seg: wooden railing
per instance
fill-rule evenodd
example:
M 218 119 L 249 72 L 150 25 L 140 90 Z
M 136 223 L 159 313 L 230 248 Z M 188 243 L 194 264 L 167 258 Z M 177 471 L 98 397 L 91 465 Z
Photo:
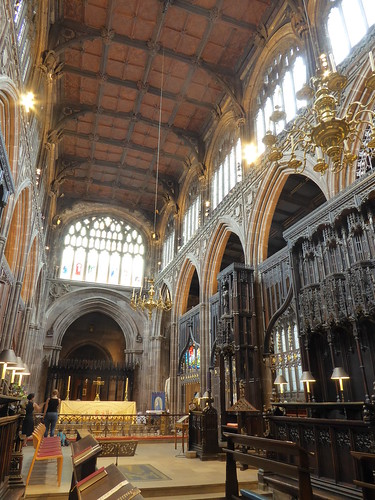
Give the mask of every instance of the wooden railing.
M 67 437 L 75 437 L 77 430 L 86 429 L 96 437 L 145 437 L 168 436 L 174 435 L 174 430 L 176 421 L 181 418 L 182 414 L 170 414 L 166 413 L 154 414 L 142 414 L 138 413 L 137 415 L 132 414 L 110 415 L 86 415 L 66 414 L 60 415 L 56 427 L 56 432 L 63 431 Z M 41 419 L 42 415 L 38 413 L 35 417 L 35 422 L 38 423 Z
M 19 422 L 19 415 L 12 416 L 0 417 L 0 448 L 1 452 L 0 469 L 0 498 L 2 498 L 8 488 L 8 477 L 10 473 L 12 454 L 14 450 L 14 444 Z

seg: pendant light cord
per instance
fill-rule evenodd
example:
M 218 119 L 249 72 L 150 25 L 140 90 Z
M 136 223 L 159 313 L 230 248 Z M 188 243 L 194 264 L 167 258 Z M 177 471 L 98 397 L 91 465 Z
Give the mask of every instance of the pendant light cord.
M 160 146 L 161 138 L 161 129 L 162 111 L 163 95 L 164 73 L 164 52 L 163 50 L 162 61 L 161 83 L 160 90 L 160 100 L 159 113 L 158 136 L 157 148 L 156 171 L 155 193 L 154 216 L 154 224 L 153 228 L 154 238 L 156 235 L 157 208 L 158 185 L 159 173 Z

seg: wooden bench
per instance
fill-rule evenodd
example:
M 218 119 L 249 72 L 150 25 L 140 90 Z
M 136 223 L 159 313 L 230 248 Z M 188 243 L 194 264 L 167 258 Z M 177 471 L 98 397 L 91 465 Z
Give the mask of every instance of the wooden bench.
M 375 498 L 375 480 L 374 476 L 375 464 L 375 454 L 371 453 L 362 452 L 354 451 L 349 452 L 355 460 L 358 461 L 359 471 L 359 477 L 352 482 L 362 488 L 363 496 L 363 500 L 370 500 Z
M 247 498 L 253 500 L 262 500 L 268 497 L 248 490 L 241 490 L 241 496 L 238 496 L 238 483 L 236 461 L 265 471 L 263 478 L 265 483 L 273 486 L 281 492 L 297 496 L 302 500 L 313 500 L 313 493 L 310 479 L 309 460 L 308 452 L 295 443 L 251 436 L 228 433 L 223 434 L 227 438 L 226 459 L 226 500 L 236 500 L 240 498 Z M 293 485 L 287 481 L 291 478 L 297 480 Z
M 61 442 L 59 437 L 44 437 L 45 428 L 45 424 L 39 424 L 35 429 L 32 436 L 33 438 L 33 445 L 35 450 L 26 481 L 26 486 L 28 485 L 35 462 L 40 461 L 56 459 L 57 461 L 57 466 L 58 486 L 60 486 L 63 466 L 63 458 L 61 446 Z

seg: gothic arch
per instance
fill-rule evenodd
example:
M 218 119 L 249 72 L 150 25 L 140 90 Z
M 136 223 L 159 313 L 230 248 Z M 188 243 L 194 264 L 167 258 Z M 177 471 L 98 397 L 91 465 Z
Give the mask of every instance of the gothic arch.
M 201 283 L 200 278 L 197 266 L 197 261 L 194 265 L 193 260 L 187 258 L 181 268 L 181 271 L 178 278 L 176 287 L 176 291 L 175 295 L 177 299 L 173 309 L 175 319 L 179 317 L 183 314 L 186 307 L 189 292 L 189 288 L 191 280 L 195 271 L 197 272 L 198 278 Z
M 18 171 L 17 169 L 18 159 L 19 141 L 18 137 L 19 131 L 19 118 L 17 110 L 19 105 L 17 105 L 19 98 L 18 93 L 12 81 L 6 77 L 0 75 L 0 124 L 4 140 L 7 153 L 12 176 L 16 180 Z M 5 121 L 4 125 L 1 121 Z
M 52 345 L 61 345 L 62 340 L 65 333 L 69 326 L 78 318 L 90 312 L 100 312 L 112 318 L 119 326 L 124 336 L 126 347 L 130 348 L 134 347 L 136 340 L 140 338 L 139 326 L 133 317 L 135 314 L 130 307 L 129 300 L 119 293 L 116 293 L 97 288 L 86 288 L 68 293 L 56 300 L 46 314 L 47 320 L 45 327 L 47 331 L 53 331 Z M 91 294 L 94 289 L 95 293 Z
M 248 244 L 250 259 L 250 265 L 262 262 L 267 258 L 267 250 L 270 230 L 272 221 L 280 195 L 288 178 L 292 174 L 296 172 L 288 167 L 273 166 L 265 177 L 262 183 L 258 190 L 259 195 L 256 199 L 247 228 L 247 233 L 249 236 Z M 321 185 L 321 175 L 312 170 L 312 163 L 310 159 L 307 165 L 305 171 L 301 174 L 311 180 L 320 187 L 327 200 L 329 198 L 326 184 Z
M 203 264 L 202 281 L 204 288 L 202 291 L 205 297 L 209 297 L 213 295 L 217 292 L 217 275 L 220 270 L 220 266 L 223 255 L 225 251 L 226 245 L 232 233 L 238 236 L 242 244 L 244 250 L 245 258 L 246 260 L 246 255 L 244 237 L 240 227 L 229 218 L 221 218 L 218 222 L 218 226 L 211 236 L 206 253 L 206 258 Z
M 20 192 L 17 200 L 15 200 L 15 206 L 13 212 L 4 253 L 10 268 L 14 276 L 18 276 L 26 262 L 28 246 L 28 242 L 30 237 L 31 209 L 31 202 L 30 189 L 27 187 Z

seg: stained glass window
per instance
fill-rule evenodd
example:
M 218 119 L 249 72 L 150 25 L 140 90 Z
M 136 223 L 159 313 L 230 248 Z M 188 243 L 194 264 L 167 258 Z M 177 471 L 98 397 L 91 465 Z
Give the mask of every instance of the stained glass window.
M 142 237 L 137 231 L 125 222 L 109 217 L 98 217 L 94 216 L 74 223 L 67 229 L 64 239 L 64 247 L 60 270 L 60 278 L 81 281 L 88 281 L 127 286 L 140 286 L 143 278 L 144 260 L 145 249 Z

